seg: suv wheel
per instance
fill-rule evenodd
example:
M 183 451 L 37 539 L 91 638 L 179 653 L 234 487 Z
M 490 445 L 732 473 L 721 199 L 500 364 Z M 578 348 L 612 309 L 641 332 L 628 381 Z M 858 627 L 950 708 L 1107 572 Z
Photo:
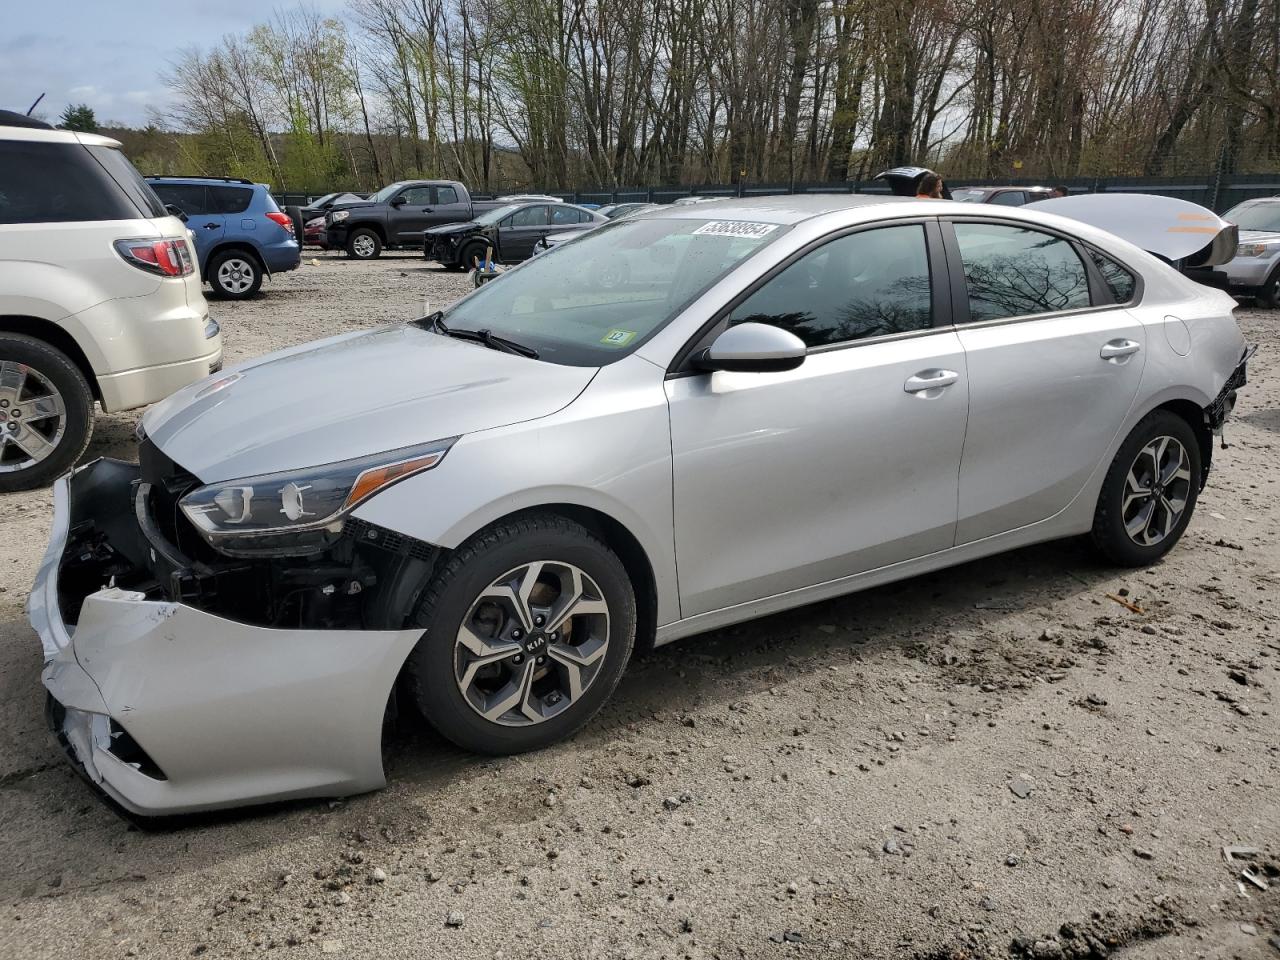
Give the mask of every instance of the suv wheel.
M 615 689 L 632 651 L 636 622 L 634 590 L 620 561 L 604 543 L 580 525 L 556 515 L 536 515 L 487 528 L 456 549 L 427 585 L 410 622 L 426 630 L 406 665 L 409 686 L 426 719 L 444 736 L 467 750 L 506 755 L 539 748 L 572 735 L 592 718 Z
M 367 228 L 359 228 L 349 236 L 346 246 L 347 254 L 354 259 L 368 260 L 378 258 L 382 251 L 382 243 L 376 232 Z
M 1106 475 L 1096 508 L 1092 536 L 1096 546 L 1109 560 L 1124 566 L 1144 566 L 1155 562 L 1177 543 L 1192 518 L 1200 487 L 1201 457 L 1197 436 L 1185 420 L 1166 410 L 1156 410 L 1141 421 L 1123 443 Z
M 221 252 L 214 256 L 209 264 L 208 279 L 216 295 L 226 299 L 245 299 L 257 293 L 262 285 L 264 271 L 259 261 L 253 255 L 237 250 Z
M 22 335 L 0 333 L 0 493 L 46 485 L 71 467 L 87 447 L 93 427 L 93 396 L 84 375 L 66 355 L 38 339 Z

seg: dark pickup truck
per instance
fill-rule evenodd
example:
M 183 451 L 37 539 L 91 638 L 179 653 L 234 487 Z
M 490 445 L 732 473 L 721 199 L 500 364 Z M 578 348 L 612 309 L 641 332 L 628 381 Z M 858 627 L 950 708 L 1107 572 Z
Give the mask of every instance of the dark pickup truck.
M 426 229 L 445 224 L 468 221 L 489 208 L 502 205 L 502 201 L 473 201 L 466 187 L 461 182 L 445 180 L 413 180 L 396 182 L 384 187 L 366 201 L 336 205 L 326 213 L 321 245 L 330 250 L 341 249 L 355 259 L 376 259 L 385 248 L 406 246 L 421 247 Z

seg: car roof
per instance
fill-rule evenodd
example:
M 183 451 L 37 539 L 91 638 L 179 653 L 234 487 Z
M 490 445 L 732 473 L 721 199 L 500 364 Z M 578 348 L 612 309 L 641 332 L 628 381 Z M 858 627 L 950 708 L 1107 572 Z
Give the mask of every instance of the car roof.
M 60 143 L 79 143 L 85 146 L 102 146 L 120 149 L 122 145 L 118 140 L 101 135 L 63 130 L 0 125 L 0 139 L 33 142 Z
M 819 194 L 815 193 L 744 198 L 724 198 L 705 203 L 676 205 L 668 204 L 636 214 L 636 218 L 659 219 L 694 219 L 701 220 L 721 218 L 789 225 L 837 211 L 863 208 L 877 208 L 897 204 L 908 206 L 924 202 L 915 199 L 890 195 L 848 194 Z M 919 207 L 913 207 L 918 214 Z

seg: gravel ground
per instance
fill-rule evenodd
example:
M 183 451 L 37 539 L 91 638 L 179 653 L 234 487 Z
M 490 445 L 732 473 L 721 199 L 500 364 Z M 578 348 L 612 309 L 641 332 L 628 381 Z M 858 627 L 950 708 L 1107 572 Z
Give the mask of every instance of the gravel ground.
M 1280 865 L 1280 521 L 1275 472 L 1280 431 L 1280 313 L 1240 310 L 1242 327 L 1262 348 L 1195 518 L 1180 546 L 1154 569 L 1120 572 L 1101 566 L 1080 542 L 1055 542 L 680 642 L 634 663 L 609 707 L 574 741 L 526 757 L 492 760 L 465 756 L 409 721 L 390 738 L 390 787 L 374 795 L 191 820 L 166 831 L 141 831 L 117 818 L 72 774 L 43 727 L 39 645 L 21 609 L 49 530 L 51 496 L 44 490 L 0 499 L 0 957 L 238 957 L 264 950 L 290 956 L 505 958 L 765 958 L 797 955 L 928 960 L 989 957 L 1280 958 Z M 231 361 L 347 329 L 415 316 L 465 291 L 467 280 L 404 255 L 361 266 L 323 253 L 246 304 L 214 303 Z M 128 455 L 134 415 L 101 418 L 89 455 Z M 1260 847 L 1252 868 L 1272 880 L 1269 892 L 1243 885 L 1220 851 L 1227 843 Z

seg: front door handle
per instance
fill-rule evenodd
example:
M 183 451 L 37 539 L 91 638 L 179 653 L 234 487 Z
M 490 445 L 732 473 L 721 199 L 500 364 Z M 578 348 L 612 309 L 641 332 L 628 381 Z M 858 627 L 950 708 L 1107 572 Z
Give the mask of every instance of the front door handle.
M 940 395 L 943 388 L 947 387 L 957 382 L 960 375 L 954 371 L 942 369 L 928 369 L 919 372 L 905 380 L 904 391 L 930 400 Z
M 210 222 L 203 225 L 203 228 L 209 230 L 215 230 L 219 229 L 220 225 L 212 222 Z
M 1115 339 L 1104 344 L 1100 350 L 1100 358 L 1115 363 L 1123 363 L 1129 357 L 1141 350 L 1141 344 L 1135 341 L 1127 339 Z

